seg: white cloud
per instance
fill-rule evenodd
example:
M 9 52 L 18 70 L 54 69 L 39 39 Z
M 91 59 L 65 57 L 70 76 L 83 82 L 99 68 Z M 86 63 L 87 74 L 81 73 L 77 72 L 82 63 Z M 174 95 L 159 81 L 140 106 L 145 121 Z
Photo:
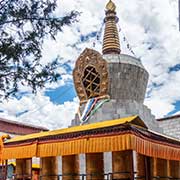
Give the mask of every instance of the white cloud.
M 151 108 L 153 113 L 158 117 L 162 117 L 162 116 L 167 114 L 172 111 L 175 110 L 175 105 L 174 105 L 176 101 L 180 100 L 180 88 L 179 90 L 180 84 L 180 71 L 176 72 L 172 72 L 167 75 L 166 78 L 162 78 L 161 82 L 164 83 L 163 85 L 155 88 L 152 87 L 152 92 L 150 93 L 150 97 L 147 98 L 145 103 Z
M 46 127 L 50 129 L 55 129 L 57 128 L 66 127 L 70 125 L 71 121 L 74 117 L 74 113 L 76 112 L 78 104 L 78 101 L 76 97 L 72 102 L 65 102 L 64 104 L 58 105 L 57 104 L 53 104 L 48 97 L 43 95 L 42 93 L 39 93 L 35 96 L 31 95 L 27 97 L 23 97 L 22 99 L 18 100 L 15 99 L 7 101 L 0 105 L 0 108 L 5 108 L 6 110 L 1 116 L 15 120 L 20 122 L 29 123 L 36 125 L 42 126 Z M 16 114 L 20 112 L 26 111 L 27 110 L 29 111 L 23 114 L 16 118 Z

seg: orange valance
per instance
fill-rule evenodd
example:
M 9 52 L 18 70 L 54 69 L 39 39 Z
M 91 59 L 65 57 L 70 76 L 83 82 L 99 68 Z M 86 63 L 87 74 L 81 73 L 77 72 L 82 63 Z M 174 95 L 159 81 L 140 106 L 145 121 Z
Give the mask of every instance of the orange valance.
M 161 143 L 155 140 L 147 139 L 149 138 L 140 137 L 135 134 L 131 133 L 124 133 L 126 134 L 113 135 L 109 136 L 93 137 L 84 137 L 80 139 L 70 140 L 62 142 L 57 142 L 37 143 L 15 146 L 11 146 L 3 148 L 3 159 L 9 159 L 28 158 L 36 156 L 39 157 L 57 156 L 68 155 L 87 153 L 106 152 L 113 151 L 134 150 L 139 153 L 147 156 L 165 159 L 172 160 L 176 160 L 180 161 L 180 146 L 172 144 L 171 146 L 166 143 Z

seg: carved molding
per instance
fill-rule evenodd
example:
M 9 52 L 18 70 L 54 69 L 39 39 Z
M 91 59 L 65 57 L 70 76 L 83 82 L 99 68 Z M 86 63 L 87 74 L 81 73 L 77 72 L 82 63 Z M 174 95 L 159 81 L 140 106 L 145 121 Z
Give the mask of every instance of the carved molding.
M 109 84 L 108 78 L 108 74 L 107 63 L 102 57 L 100 53 L 94 50 L 86 48 L 79 57 L 76 62 L 75 68 L 74 68 L 73 72 L 73 76 L 75 88 L 80 101 L 83 101 L 88 100 L 89 97 L 88 96 L 82 80 L 83 80 L 84 74 L 85 69 L 90 66 L 93 66 L 99 74 L 100 76 L 100 91 L 99 96 L 103 96 L 108 94 L 108 82 Z

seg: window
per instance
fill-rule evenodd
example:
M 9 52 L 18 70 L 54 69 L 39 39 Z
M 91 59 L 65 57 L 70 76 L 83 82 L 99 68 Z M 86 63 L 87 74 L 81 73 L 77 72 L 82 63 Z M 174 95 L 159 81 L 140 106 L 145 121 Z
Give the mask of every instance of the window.
M 90 98 L 95 97 L 100 95 L 100 75 L 93 66 L 89 66 L 85 69 L 84 74 L 83 79 L 82 79 L 85 90 L 88 98 Z

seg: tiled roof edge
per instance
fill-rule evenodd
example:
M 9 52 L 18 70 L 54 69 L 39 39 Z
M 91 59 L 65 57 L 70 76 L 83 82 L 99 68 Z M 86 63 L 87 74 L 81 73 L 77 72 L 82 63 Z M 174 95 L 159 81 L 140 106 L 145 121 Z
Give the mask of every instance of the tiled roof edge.
M 173 119 L 180 118 L 180 114 L 178 115 L 170 116 L 162 118 L 156 119 L 158 121 L 162 121 L 169 120 Z
M 44 131 L 48 131 L 49 129 L 39 126 L 35 126 L 30 124 L 24 123 L 19 122 L 15 121 L 2 118 L 0 118 L 0 122 L 9 123 L 7 124 L 15 125 L 28 128 L 32 129 L 43 130 Z

